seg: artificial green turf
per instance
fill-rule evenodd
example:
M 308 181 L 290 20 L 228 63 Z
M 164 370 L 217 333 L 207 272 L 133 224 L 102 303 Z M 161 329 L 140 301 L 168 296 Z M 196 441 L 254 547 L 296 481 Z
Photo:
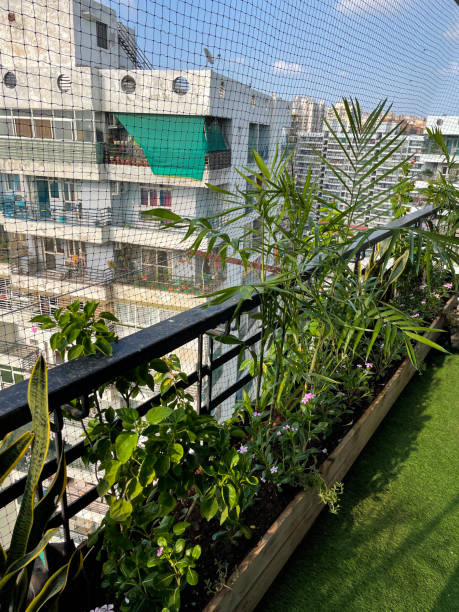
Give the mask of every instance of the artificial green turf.
M 414 378 L 368 444 L 346 479 L 339 513 L 336 517 L 325 510 L 276 580 L 258 608 L 262 612 L 273 611 L 329 612 L 333 611 L 392 612 L 459 612 L 459 353 L 445 356 L 436 352 L 428 362 L 426 372 Z

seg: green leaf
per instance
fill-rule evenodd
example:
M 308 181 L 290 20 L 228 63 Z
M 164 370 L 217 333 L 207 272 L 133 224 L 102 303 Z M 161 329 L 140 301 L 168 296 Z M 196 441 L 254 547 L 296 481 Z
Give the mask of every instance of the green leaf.
M 161 507 L 164 514 L 170 513 L 175 507 L 177 502 L 171 494 L 167 491 L 163 491 L 158 498 L 158 502 Z
M 195 545 L 192 549 L 191 554 L 192 558 L 196 560 L 201 556 L 201 548 L 199 545 Z
M 84 351 L 84 349 L 82 345 L 74 345 L 69 349 L 68 354 L 68 360 L 71 360 L 76 358 L 80 356 Z
M 33 432 L 27 431 L 14 441 L 11 444 L 5 443 L 7 436 L 3 439 L 3 444 L 0 453 L 0 483 L 1 485 L 8 475 L 15 467 L 28 449 L 34 437 Z
M 195 586 L 198 582 L 198 576 L 197 572 L 193 569 L 189 567 L 186 574 L 186 579 L 187 583 L 191 586 Z
M 48 543 L 56 533 L 58 529 L 49 529 L 44 535 L 37 546 L 29 552 L 11 564 L 8 563 L 6 573 L 0 577 L 0 591 L 13 577 L 18 575 L 23 568 L 36 559 L 45 548 Z
M 175 535 L 179 535 L 183 534 L 190 524 L 191 523 L 183 521 L 176 523 L 173 527 L 173 532 Z
M 133 478 L 127 483 L 126 490 L 126 496 L 129 500 L 133 500 L 135 498 L 142 492 L 143 488 L 141 484 L 137 478 Z
M 62 342 L 65 338 L 61 332 L 55 332 L 50 338 L 50 346 L 52 350 L 52 351 L 56 351 Z
M 225 487 L 223 491 L 225 502 L 229 507 L 231 509 L 236 505 L 238 496 L 237 495 L 235 487 L 231 484 L 230 483 L 225 486 Z
M 98 302 L 94 301 L 88 301 L 84 306 L 84 313 L 86 314 L 88 318 L 92 317 L 95 312 L 96 311 L 99 304 Z
M 130 502 L 123 499 L 118 499 L 113 502 L 110 506 L 110 510 L 109 514 L 112 519 L 117 522 L 123 522 L 127 520 L 132 513 L 132 505 Z
M 30 321 L 36 323 L 53 323 L 53 326 L 55 326 L 55 324 L 52 320 L 50 316 L 46 315 L 36 315 L 38 316 L 34 316 Z
M 164 360 L 158 359 L 154 359 L 150 361 L 150 362 L 149 366 L 158 372 L 162 373 L 166 373 L 170 371 L 168 366 Z
M 216 514 L 218 510 L 218 503 L 215 497 L 206 498 L 200 502 L 200 510 L 203 517 L 209 522 Z
M 156 456 L 152 455 L 147 455 L 143 461 L 141 467 L 139 475 L 139 481 L 144 487 L 150 484 L 154 480 L 156 473 L 154 467 L 156 463 Z
M 44 359 L 40 355 L 33 369 L 28 387 L 28 402 L 32 417 L 32 430 L 35 435 L 24 493 L 12 536 L 8 556 L 8 565 L 19 559 L 26 553 L 29 535 L 32 528 L 36 489 L 48 451 L 50 426 L 49 420 L 47 386 L 47 369 Z
M 425 336 L 424 336 L 414 333 L 407 331 L 403 332 L 409 337 L 423 344 L 430 346 L 430 347 L 445 353 L 449 355 L 449 351 L 444 348 L 440 345 L 431 340 Z
M 221 525 L 227 520 L 229 512 L 227 507 L 226 505 L 222 512 L 220 518 L 220 525 Z
M 112 346 L 105 338 L 98 336 L 94 344 L 97 349 L 105 355 L 107 356 L 111 356 L 112 354 Z
M 182 553 L 185 548 L 185 540 L 182 538 L 181 538 L 177 540 L 174 547 L 174 552 L 178 553 L 178 554 Z
M 147 216 L 151 216 L 166 220 L 177 221 L 177 222 L 183 220 L 180 216 L 166 209 L 162 208 L 153 209 L 148 211 L 141 211 L 141 214 Z
M 99 316 L 104 319 L 107 320 L 115 322 L 117 322 L 119 321 L 117 317 L 112 313 L 108 311 L 102 311 Z
M 181 460 L 184 454 L 184 450 L 182 445 L 178 443 L 174 443 L 172 446 L 172 450 L 169 454 L 172 463 L 179 463 Z
M 123 432 L 117 436 L 115 443 L 115 447 L 118 460 L 123 464 L 127 462 L 131 457 L 137 444 L 138 440 L 138 435 L 133 432 Z
M 391 269 L 391 273 L 387 282 L 390 284 L 397 280 L 403 272 L 406 266 L 407 262 L 409 258 L 409 250 L 406 250 L 394 263 Z
M 170 416 L 172 414 L 173 410 L 166 406 L 160 405 L 161 406 L 156 406 L 152 408 L 146 413 L 145 417 L 148 423 L 155 425 L 160 423 Z
M 27 608 L 25 612 L 38 612 L 46 603 L 49 611 L 50 602 L 58 596 L 65 588 L 68 582 L 76 577 L 80 572 L 83 566 L 83 557 L 81 551 L 75 549 L 68 563 L 59 568 L 45 583 L 40 592 L 32 601 Z
M 158 475 L 162 475 L 163 476 L 167 474 L 169 472 L 170 468 L 170 457 L 167 455 L 161 455 L 157 461 L 156 468 Z

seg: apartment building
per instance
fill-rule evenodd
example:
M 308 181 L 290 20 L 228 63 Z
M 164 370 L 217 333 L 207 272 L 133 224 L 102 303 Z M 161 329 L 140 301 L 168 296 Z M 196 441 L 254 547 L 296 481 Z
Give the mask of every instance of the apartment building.
M 445 158 L 443 154 L 435 144 L 429 140 L 426 143 L 425 149 L 419 157 L 419 161 L 422 166 L 421 181 L 417 182 L 417 188 L 427 187 L 427 179 L 433 178 L 439 174 L 448 176 L 455 181 L 459 181 L 459 161 L 452 170 L 448 170 Z M 442 132 L 446 145 L 451 156 L 455 155 L 459 155 L 459 115 L 437 115 L 433 116 L 428 116 L 426 120 L 426 128 L 433 130 L 438 129 Z
M 331 200 L 335 197 L 346 199 L 347 194 L 339 180 L 330 168 L 315 154 L 314 150 L 321 154 L 331 165 L 349 172 L 350 168 L 348 160 L 342 148 L 331 135 L 326 126 L 322 132 L 314 133 L 299 133 L 298 137 L 294 160 L 295 176 L 299 185 L 303 184 L 310 167 L 312 177 L 320 191 L 324 193 L 325 197 Z M 412 163 L 411 172 L 414 178 L 423 166 L 419 156 L 424 149 L 426 139 L 425 135 L 409 135 L 406 138 L 405 142 L 390 160 L 375 169 L 368 181 L 384 175 L 389 170 L 407 158 Z M 384 191 L 397 183 L 400 174 L 397 172 L 386 177 L 374 187 L 373 192 L 375 207 L 355 219 L 356 223 L 373 224 L 389 221 L 391 217 L 391 204 L 385 201 Z M 373 147 L 387 133 L 395 127 L 397 123 L 383 122 L 375 138 L 368 143 L 368 148 Z M 339 123 L 337 121 L 329 123 L 346 149 L 350 150 Z M 378 197 L 381 193 L 381 199 L 378 205 Z
M 56 357 L 48 352 L 48 337 L 29 322 L 34 313 L 50 313 L 76 299 L 97 299 L 103 309 L 112 311 L 121 319 L 117 331 L 121 336 L 150 325 L 203 302 L 199 295 L 242 279 L 242 266 L 233 262 L 224 274 L 218 259 L 204 257 L 205 241 L 196 257 L 187 256 L 192 240 L 183 241 L 184 233 L 141 215 L 156 206 L 189 216 L 211 217 L 226 206 L 205 185 L 209 183 L 226 188 L 244 187 L 235 169 L 253 165 L 253 148 L 268 162 L 278 143 L 285 144 L 291 120 L 289 104 L 210 70 L 155 70 L 136 44 L 134 32 L 121 23 L 112 9 L 92 0 L 8 0 L 7 7 L 0 9 L 0 337 L 0 384 L 7 385 L 26 374 L 36 352 L 45 351 L 51 364 Z M 190 354 L 185 358 L 187 370 L 195 367 L 196 357 Z M 13 356 L 11 344 L 22 359 Z

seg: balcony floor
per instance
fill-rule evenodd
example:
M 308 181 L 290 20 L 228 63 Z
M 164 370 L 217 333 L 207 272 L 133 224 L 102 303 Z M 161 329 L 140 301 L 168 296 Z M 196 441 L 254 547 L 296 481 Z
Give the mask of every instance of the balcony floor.
M 459 609 L 459 497 L 457 483 L 459 468 L 458 448 L 459 432 L 459 351 L 451 355 L 435 354 L 429 359 L 426 371 L 413 379 L 374 436 L 345 481 L 339 514 L 335 516 L 324 511 L 270 589 L 258 609 L 273 612 L 278 610 L 320 612 L 344 611 L 367 612 L 452 612 Z

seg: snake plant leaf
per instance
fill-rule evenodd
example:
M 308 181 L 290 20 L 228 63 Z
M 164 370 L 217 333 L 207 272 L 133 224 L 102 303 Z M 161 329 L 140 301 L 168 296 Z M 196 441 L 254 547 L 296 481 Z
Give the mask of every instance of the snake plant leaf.
M 4 572 L 6 568 L 6 559 L 7 561 L 6 553 L 0 543 L 0 574 L 1 576 Z
M 5 573 L 0 580 L 0 593 L 10 579 L 14 577 L 39 556 L 54 535 L 57 531 L 57 529 L 50 529 L 45 534 L 35 548 L 28 553 L 24 555 L 19 559 L 8 565 Z
M 32 601 L 27 608 L 25 612 L 38 612 L 46 604 L 48 610 L 50 604 L 53 599 L 58 597 L 60 593 L 64 590 L 68 582 L 77 577 L 81 570 L 83 565 L 83 558 L 80 550 L 75 550 L 68 563 L 59 568 L 46 582 L 38 595 Z
M 35 507 L 33 525 L 29 535 L 28 548 L 32 548 L 38 543 L 47 524 L 54 512 L 58 503 L 64 494 L 67 480 L 65 458 L 62 450 L 59 461 L 58 468 L 52 483 L 43 497 Z
M 3 444 L 2 449 L 0 452 L 0 483 L 1 485 L 8 475 L 15 467 L 24 455 L 31 443 L 34 437 L 33 432 L 29 431 L 24 433 L 12 443 L 8 445 Z
M 16 521 L 8 554 L 8 565 L 21 559 L 28 549 L 28 540 L 33 523 L 35 495 L 38 483 L 48 451 L 50 427 L 48 408 L 47 385 L 47 369 L 43 356 L 40 356 L 33 369 L 28 388 L 28 402 L 32 419 L 32 430 L 35 435 L 29 468 L 22 501 Z

